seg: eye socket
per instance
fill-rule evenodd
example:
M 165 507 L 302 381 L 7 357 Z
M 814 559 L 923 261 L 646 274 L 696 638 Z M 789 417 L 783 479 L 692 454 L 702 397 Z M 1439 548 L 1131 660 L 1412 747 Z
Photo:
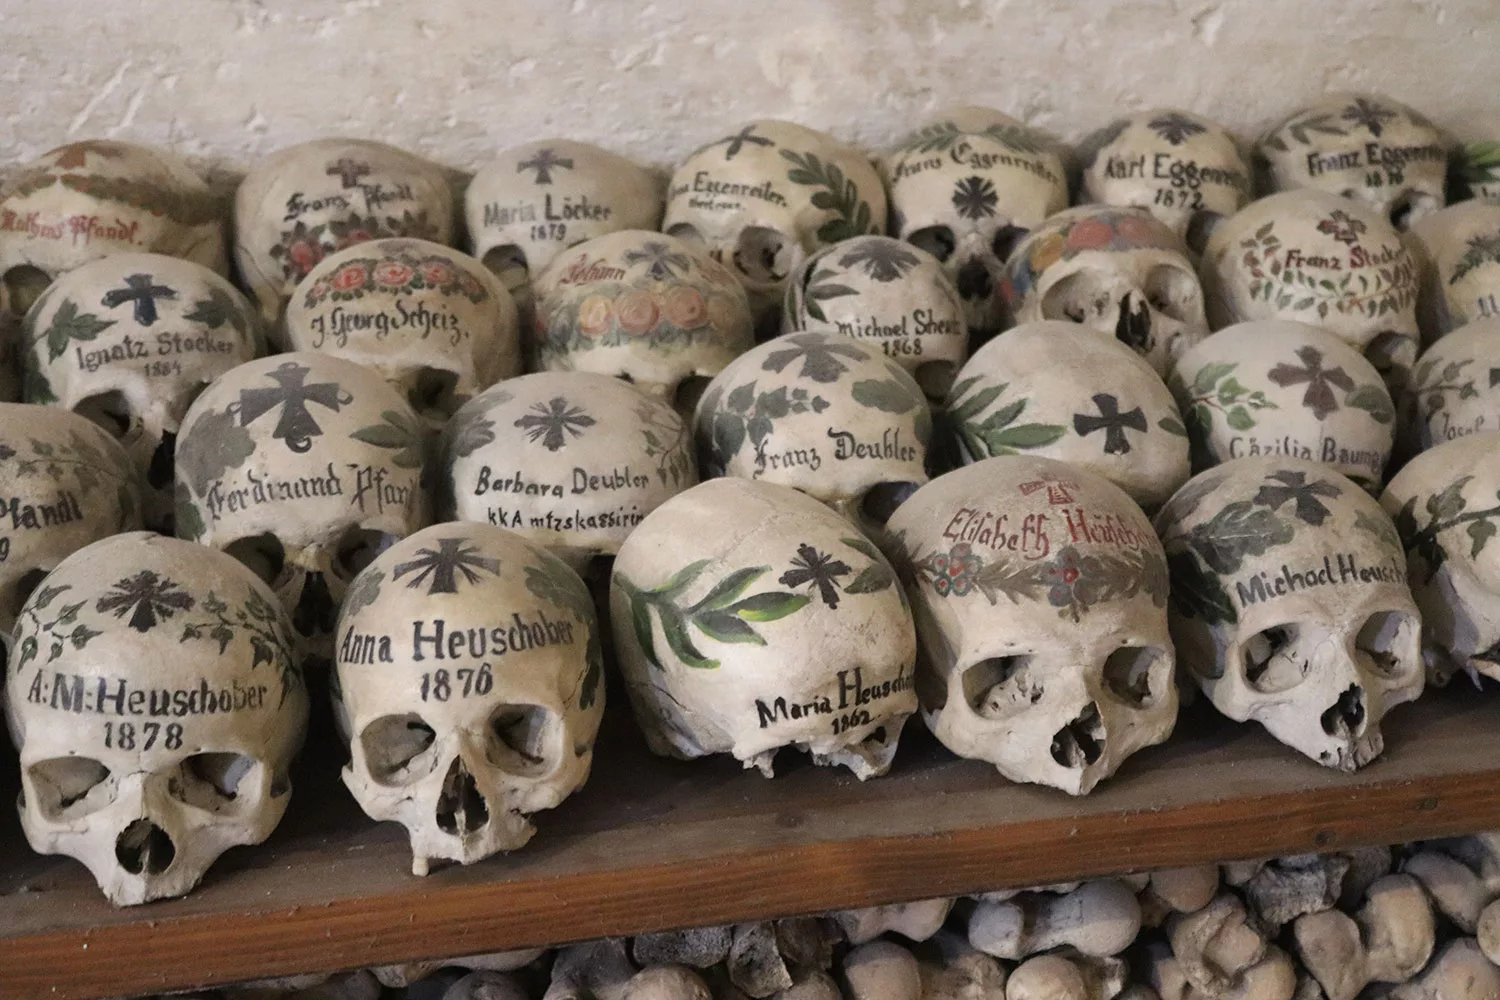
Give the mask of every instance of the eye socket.
M 367 768 L 371 778 L 380 784 L 395 787 L 408 785 L 430 774 L 437 764 L 433 748 L 436 738 L 435 731 L 415 714 L 381 716 L 364 728 L 359 737 Z
M 689 223 L 677 223 L 667 229 L 666 234 L 701 247 L 707 242 L 697 227 Z
M 281 581 L 285 568 L 285 551 L 281 542 L 271 534 L 265 533 L 233 540 L 223 550 L 251 570 L 264 582 L 274 587 Z
M 1040 700 L 1043 691 L 1031 679 L 1029 671 L 1033 656 L 1024 654 L 989 658 L 976 663 L 965 671 L 962 678 L 964 697 L 975 713 L 986 719 L 1001 719 Z
M 6 271 L 3 280 L 9 294 L 10 313 L 22 317 L 35 303 L 51 283 L 52 279 L 43 270 L 31 265 L 19 265 Z
M 395 535 L 355 526 L 346 530 L 339 540 L 331 566 L 333 575 L 344 582 L 350 581 L 379 555 L 399 540 Z
M 1163 651 L 1156 647 L 1123 646 L 1116 649 L 1107 657 L 1103 667 L 1103 681 L 1106 688 L 1123 702 L 1133 707 L 1142 709 L 1150 707 L 1155 703 L 1156 696 L 1151 687 L 1152 672 L 1164 656 Z
M 117 439 L 124 438 L 131 429 L 135 421 L 133 411 L 122 392 L 115 390 L 105 392 L 87 397 L 73 407 L 73 412 L 90 420 Z
M 408 401 L 416 412 L 425 416 L 435 416 L 445 421 L 455 413 L 464 401 L 457 396 L 457 375 L 452 372 L 425 367 L 417 372 L 407 391 Z
M 1029 230 L 1013 225 L 1008 225 L 997 230 L 991 242 L 992 253 L 1001 261 L 1007 261 L 1017 245 L 1029 234 Z
M 161 439 L 150 460 L 146 475 L 147 483 L 152 489 L 161 490 L 171 486 L 174 479 L 175 463 L 174 459 L 176 434 L 170 432 L 164 432 Z
M 113 783 L 106 784 L 111 772 L 102 762 L 88 757 L 71 756 L 44 760 L 33 764 L 28 771 L 31 782 L 32 802 L 49 822 L 63 822 L 86 816 L 109 804 L 116 797 Z
M 1090 323 L 1105 317 L 1110 312 L 1112 300 L 1106 289 L 1101 288 L 1095 276 L 1084 273 L 1076 273 L 1060 279 L 1048 289 L 1041 302 L 1042 318 L 1079 323 Z M 1113 317 L 1109 317 L 1109 323 L 1113 326 Z
M 914 231 L 906 236 L 906 241 L 930 253 L 942 262 L 946 262 L 956 249 L 956 239 L 950 227 L 941 225 L 927 227 Z
M 551 768 L 547 746 L 553 741 L 552 713 L 543 707 L 532 705 L 503 705 L 496 708 L 489 721 L 490 738 L 487 743 L 487 757 L 491 764 L 511 775 L 530 777 L 543 777 Z
M 493 248 L 486 252 L 482 259 L 483 266 L 493 274 L 513 293 L 529 281 L 529 267 L 526 255 L 522 248 L 514 244 L 508 244 Z
M 1305 679 L 1309 663 L 1298 656 L 1299 626 L 1294 623 L 1269 627 L 1249 637 L 1241 647 L 1246 682 L 1259 693 L 1270 694 L 1286 691 L 1299 684 Z
M 1354 640 L 1356 660 L 1378 676 L 1393 679 L 1409 675 L 1418 669 L 1415 638 L 1417 623 L 1413 616 L 1397 611 L 1373 613 L 1361 627 Z
M 191 756 L 182 761 L 178 773 L 169 783 L 169 789 L 174 796 L 187 805 L 207 811 L 218 813 L 233 811 L 245 805 L 239 796 L 241 788 L 260 765 L 253 757 L 227 752 L 203 752 Z
M 1147 275 L 1143 290 L 1152 308 L 1163 315 L 1179 321 L 1186 321 L 1193 311 L 1193 306 L 1202 294 L 1197 279 L 1183 269 L 1169 265 L 1161 265 L 1152 269 Z
M 748 226 L 739 234 L 733 254 L 733 266 L 748 283 L 764 286 L 778 284 L 786 280 L 796 265 L 796 247 L 780 233 L 767 227 Z
M 1214 231 L 1223 220 L 1223 215 L 1209 210 L 1201 210 L 1194 213 L 1191 217 L 1184 236 L 1185 243 L 1195 253 L 1201 255 Z

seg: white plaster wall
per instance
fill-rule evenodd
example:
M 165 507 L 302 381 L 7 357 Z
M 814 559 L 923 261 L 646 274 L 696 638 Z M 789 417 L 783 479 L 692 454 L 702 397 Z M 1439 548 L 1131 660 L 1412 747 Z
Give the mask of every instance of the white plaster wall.
M 12 164 L 69 140 L 103 136 L 149 142 L 241 167 L 263 153 L 306 139 L 340 133 L 379 138 L 470 170 L 507 145 L 552 134 L 593 141 L 648 162 L 667 164 L 741 120 L 762 115 L 791 118 L 875 149 L 945 104 L 987 103 L 1072 140 L 1121 111 L 1172 103 L 1208 114 L 1246 135 L 1328 89 L 1376 89 L 1413 105 L 1468 139 L 1500 120 L 1500 4 L 1493 0 L 697 0 L 117 0 L 0 0 L 0 157 Z

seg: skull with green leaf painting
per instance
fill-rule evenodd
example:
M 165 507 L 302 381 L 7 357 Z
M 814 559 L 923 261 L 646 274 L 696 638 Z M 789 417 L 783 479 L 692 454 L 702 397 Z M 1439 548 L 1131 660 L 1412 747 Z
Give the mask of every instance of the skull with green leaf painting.
M 637 721 L 654 753 L 688 759 L 724 752 L 772 777 L 776 752 L 786 746 L 809 753 L 816 764 L 846 766 L 862 779 L 883 774 L 890 767 L 904 723 L 916 706 L 914 690 L 915 637 L 905 597 L 885 556 L 852 524 L 814 500 L 788 487 L 727 477 L 700 484 L 663 504 L 626 540 L 614 564 L 610 600 L 615 647 Z
M 1500 317 L 1473 322 L 1452 332 L 1430 346 L 1418 360 L 1406 398 L 1414 444 L 1418 450 L 1427 449 L 1462 437 L 1500 430 Z

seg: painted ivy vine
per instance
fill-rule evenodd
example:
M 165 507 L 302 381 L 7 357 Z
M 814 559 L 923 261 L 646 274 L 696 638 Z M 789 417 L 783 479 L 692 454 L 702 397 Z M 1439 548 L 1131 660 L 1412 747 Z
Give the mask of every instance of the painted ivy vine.
M 834 243 L 876 231 L 869 204 L 862 198 L 855 182 L 846 176 L 837 164 L 824 161 L 812 152 L 803 153 L 783 148 L 778 152 L 790 165 L 787 176 L 792 183 L 820 189 L 811 194 L 813 207 L 835 214 L 817 230 L 817 238 L 824 243 Z

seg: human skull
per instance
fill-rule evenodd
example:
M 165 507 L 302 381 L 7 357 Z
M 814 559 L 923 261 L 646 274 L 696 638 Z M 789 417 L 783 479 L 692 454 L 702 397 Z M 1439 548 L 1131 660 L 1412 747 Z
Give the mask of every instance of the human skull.
M 1067 322 L 1044 320 L 1023 324 L 986 343 L 964 366 L 946 406 L 946 429 L 953 434 L 964 462 L 1024 452 L 1068 463 L 1109 479 L 1145 508 L 1159 507 L 1189 476 L 1188 440 L 1171 393 L 1150 365 L 1127 346 Z
M 131 456 L 146 492 L 145 524 L 170 531 L 174 444 L 183 417 L 193 400 L 215 377 L 256 356 L 265 347 L 259 320 L 248 301 L 225 279 L 192 261 L 155 254 L 124 253 L 101 258 L 67 273 L 47 288 L 22 322 L 25 401 L 52 404 L 82 414 L 116 436 Z
M 1406 402 L 1413 412 L 1412 421 L 1416 448 L 1422 450 L 1461 437 L 1500 430 L 1500 319 L 1492 318 L 1472 322 L 1447 335 L 1426 350 L 1417 362 Z
M 0 206 L 0 271 L 9 294 L 11 312 L 24 314 L 48 283 L 62 274 L 97 258 L 124 252 L 150 252 L 188 259 L 223 274 L 226 270 L 223 208 L 197 173 L 170 152 L 131 143 L 95 140 L 60 146 L 10 174 Z
M 1394 519 L 1408 558 L 1408 576 L 1422 617 L 1424 652 L 1430 680 L 1443 684 L 1459 669 L 1500 679 L 1500 545 L 1491 543 L 1500 525 L 1500 466 L 1493 460 L 1500 446 L 1500 434 L 1489 432 L 1443 442 L 1417 456 L 1392 479 L 1380 502 Z
M 1172 631 L 1182 662 L 1219 711 L 1235 721 L 1257 721 L 1277 739 L 1322 764 L 1352 772 L 1376 758 L 1384 748 L 1380 724 L 1388 709 L 1418 697 L 1423 690 L 1419 616 L 1406 580 L 1406 560 L 1391 520 L 1368 493 L 1326 465 L 1274 454 L 1232 460 L 1196 476 L 1174 496 L 1156 520 L 1171 571 Z
M 1024 235 L 1068 204 L 1067 174 L 1060 148 L 1042 134 L 997 111 L 975 105 L 952 108 L 909 134 L 881 158 L 880 171 L 890 191 L 892 234 L 933 254 L 941 261 L 963 302 L 968 326 L 976 335 L 989 336 L 1010 324 L 999 289 L 1007 256 Z
M 560 253 L 533 285 L 540 366 L 547 370 L 577 370 L 622 377 L 653 396 L 672 402 L 680 412 L 690 413 L 707 382 L 754 343 L 753 322 L 745 293 L 729 270 L 693 244 L 659 233 L 628 229 L 600 237 Z
M 544 139 L 509 148 L 474 175 L 463 196 L 470 252 L 501 279 L 525 313 L 531 305 L 530 283 L 562 250 L 598 236 L 625 229 L 656 230 L 663 213 L 663 187 L 650 171 L 627 159 L 590 144 L 563 139 Z
M 1108 205 L 1145 207 L 1190 247 L 1200 249 L 1214 224 L 1234 214 L 1250 200 L 1251 172 L 1236 140 L 1226 129 L 1211 120 L 1179 109 L 1156 109 L 1121 117 L 1083 141 L 1077 154 L 1083 166 L 1082 189 L 1086 199 Z
M 5 403 L 0 404 L 0 533 L 0 630 L 7 639 L 19 609 L 44 576 L 69 554 L 91 542 L 142 526 L 139 478 L 129 456 L 114 439 L 90 421 L 58 408 Z
M 1413 222 L 1407 247 L 1421 262 L 1421 287 L 1419 291 L 1418 316 L 1425 342 L 1436 340 L 1454 329 L 1475 320 L 1500 317 L 1500 205 L 1468 200 L 1442 209 Z
M 1178 705 L 1166 618 L 1167 572 L 1159 543 L 1145 515 L 1118 487 L 1088 470 L 1037 456 L 1007 456 L 983 460 L 941 476 L 912 496 L 890 520 L 892 558 L 914 606 L 919 641 L 918 694 L 929 727 L 943 744 L 962 757 L 988 761 L 1010 780 L 1048 785 L 1075 795 L 1086 794 L 1139 749 L 1165 740 L 1174 726 Z
M 420 485 L 425 431 L 411 408 L 378 374 L 354 363 L 316 351 L 266 357 L 237 367 L 210 385 L 188 411 L 176 451 L 177 534 L 237 557 L 274 588 L 291 617 L 302 655 L 325 658 L 331 653 L 333 622 L 349 582 L 376 554 L 427 523 L 427 505 Z
M 617 379 L 586 372 L 542 372 L 519 377 L 490 388 L 461 409 L 445 429 L 439 466 L 443 471 L 441 518 L 485 522 L 509 529 L 547 549 L 584 575 L 591 558 L 614 555 L 634 526 L 665 500 L 698 481 L 685 421 L 670 406 Z
M 1445 187 L 1451 141 L 1439 128 L 1412 109 L 1381 95 L 1336 93 L 1298 111 L 1270 130 L 1258 145 L 1257 152 L 1269 165 L 1274 189 L 1282 191 L 1310 188 L 1355 200 L 1401 229 L 1445 205 Z
M 468 864 L 524 845 L 534 833 L 530 814 L 555 807 L 586 782 L 603 707 L 601 638 L 592 600 L 581 580 L 560 561 L 516 534 L 487 524 L 453 523 L 431 526 L 393 545 L 357 576 L 338 621 L 338 710 L 349 724 L 351 758 L 342 780 L 371 819 L 397 821 L 409 830 L 414 874 L 425 875 L 433 858 Z
M 1394 408 L 1390 394 L 1372 365 L 1357 350 L 1325 330 L 1294 321 L 1264 320 L 1229 326 L 1194 346 L 1177 363 L 1171 382 L 1192 443 L 1195 468 L 1199 471 L 1231 459 L 1249 456 L 1286 455 L 1326 464 L 1372 492 L 1379 489 L 1393 444 Z
M 693 418 L 700 468 L 705 477 L 728 475 L 791 487 L 810 495 L 874 535 L 904 497 L 927 480 L 925 467 L 932 426 L 930 409 L 921 389 L 907 371 L 870 345 L 834 332 L 792 333 L 761 344 L 734 361 L 710 383 Z
M 1323 327 L 1360 350 L 1371 361 L 1394 392 L 1408 377 L 1419 346 L 1415 309 L 1418 286 L 1416 266 L 1397 231 L 1377 212 L 1355 202 L 1322 191 L 1301 190 L 1272 195 L 1254 202 L 1215 229 L 1204 252 L 1201 269 L 1209 319 L 1215 329 L 1250 320 L 1288 319 Z
M 22 759 L 21 820 L 29 845 L 40 853 L 69 855 L 86 865 L 111 903 L 128 905 L 189 892 L 226 848 L 263 842 L 279 822 L 291 795 L 289 765 L 302 740 L 309 706 L 301 675 L 288 646 L 288 624 L 272 593 L 235 560 L 192 544 L 142 531 L 97 540 L 63 560 L 30 597 L 20 613 L 13 636 L 16 650 L 7 682 L 9 727 Z
M 939 261 L 926 251 L 883 235 L 859 236 L 819 251 L 805 260 L 788 285 L 783 322 L 785 330 L 831 332 L 855 338 L 875 346 L 911 373 L 931 399 L 942 399 L 967 355 L 968 336 L 963 304 Z
M 255 164 L 239 184 L 235 201 L 235 255 L 241 274 L 260 306 L 264 320 L 280 340 L 274 326 L 295 286 L 326 256 L 358 243 L 385 237 L 412 237 L 446 244 L 451 241 L 453 226 L 452 192 L 441 167 L 418 156 L 378 142 L 350 139 L 320 139 L 285 148 Z
M 859 151 L 815 130 L 779 120 L 757 120 L 696 150 L 674 173 L 669 184 L 663 228 L 668 234 L 702 245 L 709 254 L 728 267 L 745 288 L 756 317 L 766 317 L 775 329 L 787 280 L 805 257 L 817 249 L 861 234 L 885 232 L 887 212 L 885 192 L 875 168 Z
M 285 312 L 285 333 L 291 349 L 324 351 L 364 365 L 382 374 L 429 423 L 440 426 L 469 398 L 501 379 L 520 373 L 520 345 L 516 307 L 504 285 L 474 258 L 439 244 L 409 238 L 373 239 L 324 258 L 293 292 Z
M 635 715 L 653 753 L 687 759 L 723 752 L 771 777 L 775 752 L 788 745 L 809 753 L 817 765 L 843 765 L 863 779 L 887 772 L 903 726 L 916 704 L 913 688 L 915 645 L 910 612 L 886 558 L 850 523 L 796 490 L 732 477 L 702 483 L 669 500 L 645 519 L 623 544 L 612 570 L 611 607 L 615 646 Z
M 1174 360 L 1208 333 L 1202 290 L 1180 240 L 1145 208 L 1085 205 L 1056 214 L 1037 227 L 1016 248 L 1007 262 L 1002 291 L 1019 323 L 1048 319 L 1075 322 L 1117 339 L 1145 357 L 1163 377 Z

